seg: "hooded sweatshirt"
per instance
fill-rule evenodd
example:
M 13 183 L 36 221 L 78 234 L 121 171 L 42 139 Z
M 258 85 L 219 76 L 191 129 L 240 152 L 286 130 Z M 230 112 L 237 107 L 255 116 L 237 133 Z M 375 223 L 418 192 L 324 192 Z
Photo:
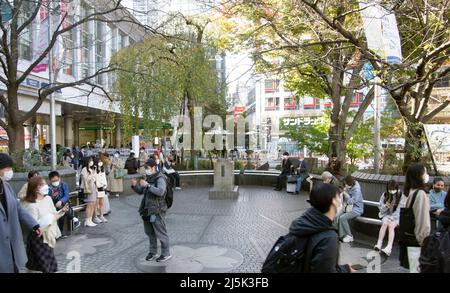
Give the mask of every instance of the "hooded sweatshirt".
M 348 265 L 338 265 L 339 251 L 339 242 L 337 232 L 333 226 L 332 221 L 318 210 L 314 208 L 310 208 L 303 215 L 292 222 L 289 232 L 299 237 L 307 237 L 309 240 L 308 251 L 310 251 L 309 266 L 306 270 L 311 273 L 346 273 L 350 272 Z

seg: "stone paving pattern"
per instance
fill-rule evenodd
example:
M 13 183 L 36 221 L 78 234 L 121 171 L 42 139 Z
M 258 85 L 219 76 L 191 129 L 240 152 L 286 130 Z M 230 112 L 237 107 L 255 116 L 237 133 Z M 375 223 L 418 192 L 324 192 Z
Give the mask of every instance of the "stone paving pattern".
M 266 255 L 278 237 L 285 234 L 291 222 L 310 207 L 306 201 L 307 194 L 294 195 L 275 191 L 267 187 L 241 186 L 239 200 L 208 200 L 209 186 L 188 187 L 174 193 L 174 204 L 167 214 L 166 219 L 171 245 L 209 245 L 230 248 L 242 254 L 244 261 L 230 272 L 249 273 L 259 272 Z M 108 216 L 109 222 L 92 228 L 81 227 L 69 237 L 58 241 L 55 251 L 60 272 L 65 272 L 69 262 L 67 255 L 68 251 L 78 251 L 81 255 L 81 272 L 105 272 L 109 273 L 134 272 L 141 272 L 139 264 L 148 252 L 148 239 L 144 233 L 142 222 L 137 211 L 142 196 L 136 195 L 129 195 L 110 199 L 112 213 Z M 356 241 L 352 246 L 345 244 L 341 245 L 341 261 L 358 263 L 361 256 L 366 255 L 376 240 L 360 235 L 355 235 Z M 387 261 L 383 259 L 381 272 L 406 272 L 398 266 L 397 255 L 394 253 Z

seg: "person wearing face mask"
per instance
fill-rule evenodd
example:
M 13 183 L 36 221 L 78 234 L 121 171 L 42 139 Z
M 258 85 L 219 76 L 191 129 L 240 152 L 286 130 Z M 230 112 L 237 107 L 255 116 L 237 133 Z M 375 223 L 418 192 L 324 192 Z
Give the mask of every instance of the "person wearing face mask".
M 281 170 L 281 174 L 277 177 L 277 181 L 275 190 L 280 191 L 282 190 L 282 187 L 286 180 L 288 175 L 290 175 L 292 170 L 291 171 L 292 163 L 289 157 L 289 153 L 288 152 L 284 152 L 283 155 Z
M 17 197 L 19 200 L 23 200 L 25 198 L 29 180 L 33 177 L 38 176 L 39 176 L 39 172 L 35 170 L 33 170 L 28 173 L 28 181 L 22 186 L 20 190 L 17 194 Z
M 345 208 L 341 214 L 337 216 L 337 220 L 339 229 L 339 233 L 340 239 L 345 243 L 349 243 L 354 241 L 353 237 L 348 221 L 352 219 L 362 215 L 364 208 L 363 197 L 360 185 L 350 174 L 345 179 L 345 186 L 343 194 L 344 196 L 344 206 Z
M 42 233 L 38 222 L 30 215 L 31 214 L 20 205 L 12 188 L 7 182 L 13 178 L 14 173 L 12 169 L 13 161 L 9 155 L 0 152 L 0 239 L 3 239 L 0 242 L 0 273 L 18 273 L 20 269 L 24 268 L 27 258 L 24 246 L 22 227 L 34 232 L 39 237 Z
M 63 209 L 66 204 L 69 204 L 70 197 L 69 192 L 68 184 L 62 181 L 60 175 L 57 171 L 53 171 L 49 173 L 50 186 L 48 195 L 52 198 L 54 204 L 57 211 Z M 58 220 L 58 226 L 61 232 L 63 232 L 64 223 L 66 219 L 67 219 L 73 222 L 73 226 L 75 229 L 79 227 L 80 223 L 78 219 L 74 216 L 72 210 L 69 205 L 68 211 Z
M 97 197 L 96 210 L 95 208 L 96 214 L 93 220 L 94 223 L 107 223 L 108 221 L 104 216 L 104 209 L 105 201 L 107 197 L 106 195 L 107 183 L 107 179 L 102 161 L 98 161 L 97 164 L 96 168 L 97 172 L 96 177 Z
M 84 201 L 87 203 L 86 212 L 86 217 L 84 225 L 88 227 L 94 227 L 97 225 L 93 221 L 93 217 L 95 212 L 96 206 L 97 197 L 98 191 L 97 193 L 96 178 L 97 180 L 96 167 L 94 161 L 92 157 L 87 157 L 84 162 L 83 167 L 81 173 L 81 187 L 86 197 Z
M 57 271 L 57 262 L 54 253 L 54 248 L 56 243 L 56 239 L 60 237 L 61 233 L 57 224 L 57 220 L 63 216 L 67 212 L 68 208 L 67 204 L 59 211 L 56 210 L 51 197 L 47 196 L 49 192 L 49 187 L 45 180 L 40 175 L 30 179 L 27 191 L 27 195 L 22 203 L 23 206 L 39 224 L 42 229 L 42 237 L 38 237 L 35 233 L 31 232 L 27 237 L 26 248 L 28 260 L 26 264 L 26 268 L 31 271 L 37 271 L 45 273 L 53 273 Z
M 430 219 L 430 202 L 425 190 L 426 185 L 429 180 L 429 176 L 425 167 L 420 163 L 414 163 L 409 166 L 406 173 L 405 179 L 404 194 L 408 197 L 404 208 L 411 208 L 414 216 L 414 223 L 405 223 L 400 220 L 400 231 L 408 231 L 407 227 L 413 226 L 414 235 L 413 239 L 406 241 L 405 235 L 400 234 L 400 239 L 399 244 L 400 250 L 400 254 L 399 258 L 401 266 L 405 268 L 409 268 L 411 273 L 418 273 L 420 250 L 424 240 L 430 233 L 431 228 Z
M 153 159 L 156 163 L 156 171 L 159 172 L 157 173 L 162 172 L 163 168 L 163 164 L 160 159 L 160 156 L 159 155 L 155 153 L 153 156 Z
M 387 185 L 387 190 L 382 195 L 379 202 L 379 216 L 382 220 L 382 225 L 380 229 L 377 243 L 374 247 L 374 250 L 380 251 L 387 256 L 390 256 L 395 236 L 395 229 L 399 223 L 399 219 L 400 209 L 405 206 L 406 197 L 402 196 L 402 192 L 400 191 L 398 183 L 394 180 L 390 180 Z M 388 242 L 387 246 L 382 250 L 382 246 L 385 235 L 387 229 L 389 229 Z
M 169 239 L 166 227 L 165 216 L 167 209 L 167 205 L 164 199 L 166 194 L 167 182 L 165 175 L 156 170 L 157 165 L 154 159 L 150 159 L 145 165 L 145 169 L 146 179 L 141 179 L 139 182 L 135 179 L 131 179 L 131 185 L 133 190 L 138 194 L 144 194 L 139 208 L 139 212 L 144 224 L 144 230 L 149 239 L 149 252 L 145 259 L 148 261 L 156 260 L 158 262 L 166 262 L 172 257 L 170 253 L 169 244 Z M 157 255 L 157 242 L 159 238 L 161 245 L 161 253 L 159 257 Z
M 433 187 L 429 192 L 428 197 L 429 195 L 430 205 L 430 211 L 432 220 L 436 223 L 436 228 L 439 229 L 439 223 L 437 219 L 438 219 L 440 214 L 444 209 L 445 208 L 444 203 L 447 194 L 444 190 L 445 185 L 443 179 L 439 177 L 435 177 L 433 181 Z
M 350 264 L 344 265 L 338 265 L 339 255 L 339 242 L 337 232 L 333 225 L 333 221 L 342 208 L 342 203 L 340 197 L 338 188 L 331 184 L 322 183 L 313 187 L 308 201 L 312 207 L 305 212 L 302 216 L 292 222 L 288 232 L 308 242 L 307 243 L 307 255 L 304 267 L 303 272 L 308 273 L 345 273 L 354 272 Z
M 121 175 L 120 173 L 125 170 L 123 170 L 123 165 L 120 156 L 120 152 L 116 151 L 112 160 L 111 165 L 109 176 L 110 182 L 110 192 L 116 196 L 117 197 L 119 197 L 119 194 L 123 192 L 123 176 L 119 176 Z
M 334 185 L 339 188 L 340 184 L 337 178 L 333 176 L 330 172 L 326 171 L 322 173 L 321 176 L 323 183 L 326 183 Z

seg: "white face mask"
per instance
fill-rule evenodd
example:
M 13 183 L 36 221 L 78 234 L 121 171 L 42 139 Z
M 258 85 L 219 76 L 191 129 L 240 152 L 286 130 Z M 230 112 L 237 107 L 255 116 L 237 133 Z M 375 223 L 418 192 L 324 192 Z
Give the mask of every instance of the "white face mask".
M 159 164 L 160 162 L 160 160 L 156 160 L 156 163 Z
M 149 176 L 153 174 L 152 170 L 150 169 L 145 169 L 145 174 Z
M 427 184 L 428 183 L 430 178 L 429 174 L 425 173 L 422 178 L 423 178 L 424 183 Z
M 12 179 L 14 174 L 13 170 L 11 169 L 12 170 L 5 171 L 3 176 L 0 178 L 4 181 L 8 181 Z
M 389 193 L 393 195 L 397 193 L 397 190 L 389 190 Z
M 51 186 L 58 187 L 60 183 L 60 182 L 61 181 L 57 181 L 50 183 L 53 185 Z
M 46 186 L 41 186 L 43 187 L 39 188 L 39 192 L 43 195 L 47 195 L 49 193 L 49 189 L 48 185 L 44 185 Z
M 115 154 L 114 157 L 118 158 L 119 156 L 119 154 Z
M 101 163 L 100 161 L 98 164 L 99 167 L 102 167 L 103 165 L 102 161 Z
M 92 167 L 94 164 L 94 162 L 90 161 L 88 165 L 90 166 L 88 167 Z
M 346 184 L 345 187 L 345 188 L 350 189 L 352 186 Z

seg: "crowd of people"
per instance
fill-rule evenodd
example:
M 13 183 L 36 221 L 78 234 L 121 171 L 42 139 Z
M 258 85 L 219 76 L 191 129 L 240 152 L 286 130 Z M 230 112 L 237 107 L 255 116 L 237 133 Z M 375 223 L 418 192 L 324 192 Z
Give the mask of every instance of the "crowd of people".
M 47 178 L 42 177 L 38 171 L 33 170 L 28 173 L 28 180 L 16 195 L 8 182 L 13 176 L 13 161 L 9 155 L 0 153 L 0 214 L 3 218 L 0 227 L 0 235 L 7 235 L 7 241 L 0 244 L 0 272 L 19 272 L 23 267 L 29 272 L 53 273 L 58 270 L 54 250 L 57 240 L 68 236 L 62 234 L 67 230 L 66 223 L 70 224 L 72 229 L 77 229 L 82 223 L 75 217 L 70 202 L 70 193 L 68 184 L 62 180 L 58 171 L 50 171 Z M 132 188 L 139 194 L 145 194 L 140 212 L 144 222 L 145 233 L 149 236 L 150 252 L 146 259 L 161 262 L 170 260 L 169 241 L 165 225 L 165 213 L 168 205 L 160 198 L 165 196 L 169 187 L 177 190 L 181 190 L 180 177 L 176 169 L 178 158 L 174 152 L 165 160 L 163 155 L 156 152 L 150 156 L 146 153 L 145 148 L 141 148 L 137 159 L 133 153 L 123 162 L 118 150 L 112 157 L 102 149 L 96 155 L 91 149 L 74 147 L 71 152 L 65 152 L 63 160 L 65 166 L 73 168 L 79 173 L 79 196 L 86 205 L 84 227 L 94 227 L 103 223 L 108 223 L 107 215 L 111 212 L 109 200 L 109 195 L 119 197 L 123 191 L 124 177 L 127 173 L 131 175 L 140 174 L 130 181 Z M 157 238 L 162 242 L 162 251 L 160 256 L 157 255 Z
M 444 179 L 435 176 L 431 189 L 428 183 L 430 177 L 424 165 L 419 163 L 413 163 L 407 169 L 403 191 L 397 181 L 391 179 L 386 186 L 386 191 L 381 194 L 378 207 L 381 224 L 377 241 L 373 249 L 387 257 L 391 255 L 395 239 L 396 227 L 400 232 L 398 245 L 400 265 L 412 272 L 420 272 L 421 266 L 419 259 L 425 250 L 426 240 L 434 231 L 443 231 L 447 233 L 450 225 L 450 189 L 446 193 Z M 349 244 L 355 240 L 349 224 L 349 220 L 362 216 L 364 212 L 364 199 L 360 184 L 350 175 L 344 176 L 341 170 L 342 163 L 337 159 L 337 155 L 333 155 L 321 177 L 323 181 L 311 189 L 309 201 L 312 208 L 292 223 L 290 233 L 302 237 L 303 241 L 310 241 L 312 256 L 308 256 L 315 260 L 327 259 L 326 264 L 312 263 L 308 262 L 306 271 L 317 272 L 350 272 L 354 269 L 349 266 L 337 266 L 336 249 L 339 241 Z M 307 167 L 303 155 L 299 156 L 300 166 L 294 171 L 288 153 L 284 153 L 282 162 L 281 173 L 278 177 L 275 190 L 281 191 L 285 179 L 293 174 L 301 174 L 300 170 Z M 300 187 L 305 177 L 298 175 Z M 388 235 L 387 244 L 383 247 L 386 231 Z M 316 240 L 326 237 L 320 244 Z M 269 263 L 270 253 L 265 263 Z M 401 217 L 402 208 L 405 216 Z M 409 211 L 411 215 L 408 219 L 407 215 Z M 330 235 L 329 228 L 334 231 Z

